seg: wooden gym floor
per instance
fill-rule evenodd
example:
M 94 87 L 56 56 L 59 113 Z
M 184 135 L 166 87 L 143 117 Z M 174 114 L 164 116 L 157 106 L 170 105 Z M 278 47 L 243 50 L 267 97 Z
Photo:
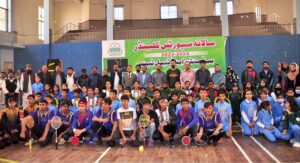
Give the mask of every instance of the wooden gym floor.
M 300 149 L 288 145 L 284 142 L 271 143 L 262 136 L 258 136 L 254 138 L 243 136 L 237 126 L 234 129 L 234 133 L 232 138 L 223 137 L 217 147 L 207 145 L 195 147 L 185 147 L 179 144 L 177 144 L 176 148 L 171 149 L 166 146 L 160 144 L 160 142 L 155 143 L 155 146 L 150 148 L 145 148 L 144 152 L 139 152 L 138 148 L 134 148 L 127 146 L 123 148 L 118 147 L 110 148 L 101 146 L 90 146 L 83 144 L 78 146 L 74 146 L 70 144 L 66 144 L 58 147 L 56 151 L 54 145 L 50 145 L 44 148 L 40 148 L 38 145 L 34 145 L 32 150 L 30 150 L 22 144 L 11 146 L 0 151 L 0 162 L 79 162 L 300 162 Z

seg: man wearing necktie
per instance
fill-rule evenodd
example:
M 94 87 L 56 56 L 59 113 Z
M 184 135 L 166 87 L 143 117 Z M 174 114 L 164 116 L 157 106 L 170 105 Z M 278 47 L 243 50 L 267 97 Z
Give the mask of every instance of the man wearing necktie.
M 122 79 L 122 83 L 124 87 L 128 87 L 132 88 L 133 86 L 133 84 L 137 79 L 136 75 L 132 73 L 132 67 L 133 66 L 129 65 L 127 67 L 127 75 L 124 75 Z

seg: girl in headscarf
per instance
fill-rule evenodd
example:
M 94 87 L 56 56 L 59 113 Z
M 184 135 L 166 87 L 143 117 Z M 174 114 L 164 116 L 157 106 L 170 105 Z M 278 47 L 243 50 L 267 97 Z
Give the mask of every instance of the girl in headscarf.
M 231 89 L 234 84 L 235 83 L 239 83 L 239 79 L 238 75 L 234 72 L 234 70 L 230 65 L 227 69 L 226 76 L 226 84 L 228 92 L 230 89 L 231 91 Z
M 287 75 L 286 84 L 286 90 L 290 88 L 295 89 L 297 85 L 299 85 L 300 82 L 299 67 L 296 63 L 291 63 L 290 66 L 290 70 Z

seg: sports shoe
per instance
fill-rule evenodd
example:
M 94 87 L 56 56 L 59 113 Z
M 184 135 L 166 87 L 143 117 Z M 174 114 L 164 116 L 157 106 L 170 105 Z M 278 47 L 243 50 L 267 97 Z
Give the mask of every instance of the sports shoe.
M 147 146 L 150 147 L 154 146 L 153 140 L 151 140 L 149 139 L 147 143 Z
M 174 140 L 170 140 L 168 143 L 168 146 L 171 148 L 175 148 L 175 145 Z
M 300 148 L 300 142 L 295 142 L 293 145 L 293 147 L 295 147 Z
M 290 139 L 290 143 L 294 144 L 295 143 L 295 139 L 293 138 L 294 139 Z
M 33 139 L 32 141 L 32 145 L 37 143 L 37 140 Z M 23 145 L 28 146 L 29 146 L 30 142 L 29 140 L 28 142 L 27 142 Z
M 61 140 L 59 141 L 58 145 L 62 145 L 66 143 L 67 142 L 63 139 L 59 139 Z

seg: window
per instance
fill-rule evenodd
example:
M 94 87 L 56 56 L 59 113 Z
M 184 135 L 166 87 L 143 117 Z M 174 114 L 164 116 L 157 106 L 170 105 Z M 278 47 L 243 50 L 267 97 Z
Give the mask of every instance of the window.
M 117 20 L 124 20 L 124 7 L 122 6 L 115 6 L 114 9 L 114 19 Z
M 40 40 L 44 40 L 44 8 L 40 6 L 39 5 L 38 12 L 38 31 L 39 29 L 38 33 L 39 37 Z
M 215 9 L 215 16 L 220 16 L 221 14 L 221 10 L 220 1 L 215 1 L 214 7 Z M 233 13 L 233 1 L 227 1 L 227 11 L 228 15 L 232 15 Z
M 258 5 L 255 7 L 256 13 L 256 21 L 257 23 L 261 23 L 261 7 L 262 6 Z
M 176 19 L 177 17 L 177 6 L 175 5 L 169 5 L 167 6 L 161 6 L 160 9 L 160 15 L 161 19 Z
M 8 31 L 8 0 L 0 0 L 0 31 Z

